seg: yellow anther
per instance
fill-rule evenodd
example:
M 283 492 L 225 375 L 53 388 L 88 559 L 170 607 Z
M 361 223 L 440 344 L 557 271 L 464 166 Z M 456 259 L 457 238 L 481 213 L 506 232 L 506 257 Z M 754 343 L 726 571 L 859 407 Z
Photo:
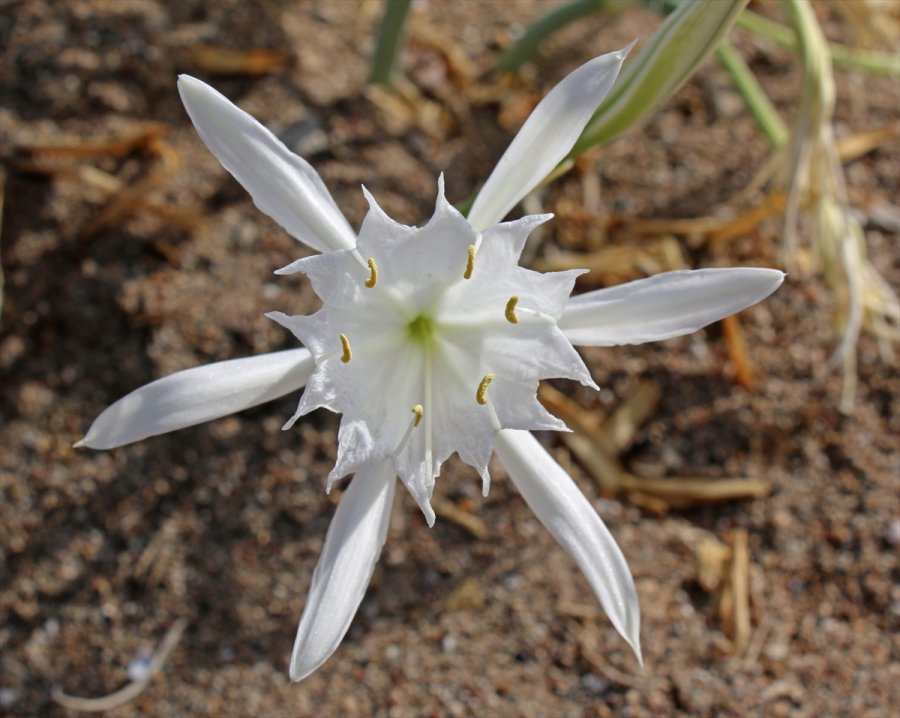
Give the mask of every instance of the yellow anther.
M 340 358 L 342 363 L 347 363 L 351 360 L 352 356 L 349 340 L 345 334 L 341 333 L 340 336 L 340 340 L 342 345 L 343 353 Z
M 487 402 L 487 394 L 488 388 L 495 375 L 494 373 L 489 373 L 484 376 L 479 385 L 476 394 L 476 400 L 479 405 L 485 405 Z
M 474 265 L 476 254 L 476 246 L 473 244 L 468 246 L 468 254 L 467 265 L 464 274 L 464 279 L 470 279 L 474 270 Z
M 516 307 L 520 297 L 514 295 L 508 300 L 505 310 L 505 316 L 508 321 L 513 324 L 517 324 L 519 320 L 516 314 Z
M 369 258 L 367 262 L 370 272 L 370 277 L 365 282 L 365 286 L 369 288 L 373 288 L 376 286 L 378 279 L 378 271 L 377 266 L 373 258 Z
M 420 404 L 416 404 L 412 409 L 412 413 L 415 415 L 414 424 L 415 427 L 418 427 L 424 415 L 424 407 Z

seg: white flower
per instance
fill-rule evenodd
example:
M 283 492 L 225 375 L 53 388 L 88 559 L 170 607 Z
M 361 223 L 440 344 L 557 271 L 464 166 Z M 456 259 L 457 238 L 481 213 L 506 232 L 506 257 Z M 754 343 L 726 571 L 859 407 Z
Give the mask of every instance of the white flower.
M 356 247 L 298 260 L 278 273 L 304 272 L 325 306 L 313 316 L 268 315 L 292 331 L 312 353 L 316 364 L 296 413 L 286 426 L 313 409 L 324 407 L 342 414 L 337 463 L 328 479 L 328 489 L 336 479 L 388 458 L 432 525 L 435 517 L 429 501 L 441 465 L 454 451 L 481 474 L 485 495 L 489 485 L 487 468 L 497 432 L 506 429 L 566 429 L 563 423 L 548 413 L 535 398 L 540 378 L 570 378 L 596 388 L 578 354 L 556 325 L 580 271 L 542 274 L 519 267 L 517 260 L 531 229 L 550 216 L 529 216 L 515 222 L 493 225 L 480 234 L 445 200 L 440 180 L 435 214 L 422 229 L 398 225 L 386 216 L 367 192 L 370 210 L 363 223 Z
M 613 83 L 627 49 L 593 59 L 569 75 L 538 105 L 495 168 L 466 218 L 445 201 L 441 177 L 434 216 L 421 228 L 403 226 L 388 218 L 366 191 L 370 207 L 357 238 L 313 167 L 287 150 L 269 131 L 206 84 L 185 75 L 178 80 L 181 97 L 203 141 L 252 196 L 256 204 L 298 239 L 323 253 L 295 262 L 277 273 L 304 272 L 324 304 L 313 316 L 268 315 L 298 336 L 305 348 L 219 363 L 180 372 L 136 390 L 101 413 L 79 445 L 106 449 L 223 416 L 306 387 L 295 414 L 284 427 L 319 406 L 342 413 L 337 462 L 326 484 L 353 473 L 328 532 L 299 626 L 290 664 L 291 679 L 300 680 L 320 666 L 336 650 L 360 604 L 385 539 L 397 476 L 406 485 L 432 525 L 435 517 L 429 501 L 442 463 L 455 452 L 481 475 L 485 494 L 489 488 L 488 461 L 494 452 L 537 517 L 578 563 L 612 622 L 640 658 L 638 598 L 626 561 L 606 527 L 572 480 L 529 433 L 531 429 L 566 429 L 535 400 L 539 379 L 567 377 L 595 387 L 573 344 L 593 346 L 640 343 L 686 334 L 763 299 L 780 285 L 784 275 L 776 270 L 743 268 L 673 272 L 568 299 L 578 272 L 542 274 L 520 267 L 517 261 L 530 231 L 551 215 L 529 216 L 506 224 L 499 221 L 565 157 Z

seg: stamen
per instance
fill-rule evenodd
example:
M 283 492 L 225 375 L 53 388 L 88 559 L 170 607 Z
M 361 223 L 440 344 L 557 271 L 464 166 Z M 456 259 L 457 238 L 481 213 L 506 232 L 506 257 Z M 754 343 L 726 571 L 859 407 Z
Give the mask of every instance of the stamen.
M 507 303 L 505 311 L 505 316 L 508 321 L 513 324 L 517 324 L 519 320 L 516 314 L 516 306 L 519 300 L 519 297 L 515 295 L 511 297 Z
M 519 308 L 517 312 L 531 318 L 536 319 L 549 324 L 556 324 L 557 319 L 547 313 L 526 308 Z
M 474 265 L 476 254 L 476 245 L 473 244 L 468 246 L 468 254 L 467 265 L 463 276 L 466 279 L 470 279 L 474 270 Z
M 378 273 L 377 266 L 373 258 L 369 258 L 367 262 L 368 267 L 370 271 L 370 275 L 369 279 L 365 281 L 365 286 L 369 288 L 373 288 L 376 286 L 378 279 Z
M 494 373 L 489 373 L 484 376 L 479 385 L 476 394 L 476 400 L 479 405 L 485 405 L 487 402 L 487 394 L 488 388 L 495 375 Z
M 418 427 L 424 415 L 424 408 L 422 404 L 417 404 L 411 409 L 414 416 L 413 420 L 408 424 L 404 433 L 394 450 L 390 455 L 395 461 L 409 441 L 415 428 Z
M 343 352 L 340 358 L 341 362 L 347 363 L 351 360 L 352 356 L 349 340 L 345 334 L 342 333 L 339 335 L 342 346 Z

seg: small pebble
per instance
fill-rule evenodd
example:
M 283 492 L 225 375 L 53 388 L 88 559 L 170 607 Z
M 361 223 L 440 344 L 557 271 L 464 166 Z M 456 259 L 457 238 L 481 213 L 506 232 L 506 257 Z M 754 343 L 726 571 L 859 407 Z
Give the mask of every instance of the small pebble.
M 900 545 L 900 518 L 892 519 L 885 530 L 884 535 L 885 539 L 890 545 L 895 546 Z
M 597 696 L 603 695 L 608 690 L 610 686 L 609 682 L 605 679 L 592 673 L 589 673 L 582 675 L 580 680 L 583 687 L 591 693 Z
M 151 655 L 146 651 L 142 650 L 137 653 L 130 663 L 127 669 L 127 674 L 130 680 L 136 682 L 145 678 L 149 669 L 151 660 Z

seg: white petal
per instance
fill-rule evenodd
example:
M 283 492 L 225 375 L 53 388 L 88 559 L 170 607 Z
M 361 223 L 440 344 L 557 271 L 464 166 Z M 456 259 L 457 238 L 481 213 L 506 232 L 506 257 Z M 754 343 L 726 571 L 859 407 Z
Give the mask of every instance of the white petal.
M 540 521 L 575 560 L 588 580 L 615 628 L 629 642 L 640 662 L 641 656 L 639 633 L 640 612 L 637 594 L 626 560 L 614 539 L 594 509 L 568 475 L 529 432 L 504 430 L 497 434 L 495 451 L 517 488 Z
M 733 268 L 670 272 L 616 286 L 579 295 L 572 298 L 559 321 L 559 327 L 573 344 L 584 346 L 607 346 L 645 343 L 687 334 L 754 304 L 768 296 L 780 286 L 785 276 L 782 271 L 760 268 Z
M 201 81 L 188 75 L 180 75 L 178 89 L 186 109 L 201 139 L 222 164 L 250 194 L 258 208 L 271 217 L 290 234 L 300 241 L 319 251 L 353 248 L 356 241 L 355 234 L 335 203 L 323 181 L 311 165 L 293 153 L 265 127 L 218 92 Z
M 340 501 L 328 531 L 322 553 L 313 575 L 309 592 L 297 632 L 290 663 L 290 680 L 298 681 L 309 675 L 325 662 L 337 648 L 346 633 L 363 598 L 386 538 L 396 482 L 391 461 L 383 461 L 356 474 Z
M 547 94 L 534 110 L 503 155 L 474 202 L 467 218 L 477 232 L 497 223 L 527 194 L 539 184 L 569 152 L 594 112 L 612 87 L 629 47 L 593 59 L 572 72 Z
M 160 379 L 135 390 L 106 409 L 94 422 L 83 439 L 75 445 L 97 449 L 109 449 L 228 415 L 277 398 L 303 387 L 315 366 L 309 350 L 297 349 L 215 363 L 182 371 Z

